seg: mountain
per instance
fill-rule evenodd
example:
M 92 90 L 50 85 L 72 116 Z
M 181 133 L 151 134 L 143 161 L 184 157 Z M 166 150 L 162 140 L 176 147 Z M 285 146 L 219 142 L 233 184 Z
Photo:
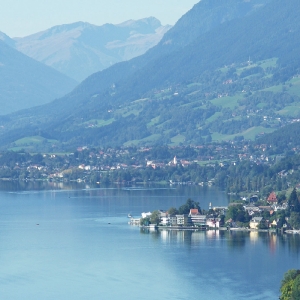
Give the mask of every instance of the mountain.
M 218 26 L 232 20 L 245 17 L 254 13 L 272 0 L 249 0 L 245 1 L 229 0 L 226 1 L 214 0 L 207 1 L 207 0 L 198 3 L 189 11 L 177 21 L 176 25 L 167 32 L 157 47 L 153 49 L 161 54 L 169 53 L 177 50 L 187 45 L 192 42 L 202 34 L 209 31 Z
M 14 47 L 19 51 L 36 60 L 41 62 L 78 81 L 81 81 L 93 73 L 100 71 L 118 62 L 124 61 L 143 54 L 150 48 L 156 45 L 171 27 L 170 25 L 162 26 L 158 19 L 151 17 L 135 21 L 136 20 L 130 20 L 117 25 L 107 24 L 100 26 L 96 26 L 88 23 L 80 22 L 64 25 L 56 26 L 44 31 L 22 38 L 16 38 L 12 40 L 4 39 L 12 45 L 14 42 Z
M 75 87 L 77 83 L 75 80 L 71 79 L 55 70 L 40 63 L 32 59 L 10 47 L 0 39 L 0 96 L 1 114 L 5 114 L 22 109 L 44 104 L 62 96 L 70 91 Z M 2 38 L 6 39 L 6 42 L 10 42 L 10 39 L 1 33 Z
M 0 32 L 0 40 L 2 41 L 11 47 L 13 47 L 14 49 L 15 45 L 15 41 L 5 34 L 6 33 Z
M 253 138 L 262 132 L 270 132 L 290 122 L 300 102 L 300 80 L 298 76 L 300 69 L 300 60 L 298 55 L 300 48 L 300 9 L 297 0 L 285 1 L 281 0 L 261 1 L 230 0 L 230 5 L 220 0 L 202 0 L 190 11 L 167 33 L 159 44 L 143 55 L 126 62 L 119 63 L 101 72 L 96 73 L 86 79 L 71 93 L 49 104 L 0 118 L 1 125 L 0 138 L 2 144 L 18 145 L 21 138 L 39 135 L 44 139 L 57 140 L 62 148 L 83 145 L 131 145 L 191 143 L 200 144 L 206 141 L 239 138 Z M 198 15 L 208 17 L 199 27 Z M 189 27 L 190 38 L 183 37 Z

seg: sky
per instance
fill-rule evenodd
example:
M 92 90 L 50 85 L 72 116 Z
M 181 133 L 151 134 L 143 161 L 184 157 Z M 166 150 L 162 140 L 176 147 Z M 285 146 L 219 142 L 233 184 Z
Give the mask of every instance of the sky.
M 81 21 L 88 22 L 95 25 L 101 25 L 107 23 L 118 24 L 131 19 L 139 19 L 152 16 L 160 20 L 163 25 L 169 24 L 174 25 L 178 19 L 195 5 L 200 0 L 2 0 L 0 4 L 0 30 L 11 37 L 23 37 L 41 31 L 45 30 L 56 25 L 66 24 Z

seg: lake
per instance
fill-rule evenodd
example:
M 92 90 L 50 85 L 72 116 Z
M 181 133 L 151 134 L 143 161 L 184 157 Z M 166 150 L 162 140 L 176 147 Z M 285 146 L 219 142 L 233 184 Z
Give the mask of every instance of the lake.
M 207 209 L 210 201 L 214 207 L 228 205 L 228 199 L 224 192 L 211 188 L 204 188 L 196 186 L 136 187 L 113 187 L 107 188 L 49 183 L 1 183 L 0 202 L 0 299 L 177 299 L 278 299 L 280 283 L 284 273 L 290 268 L 299 268 L 299 259 L 300 239 L 298 235 L 278 235 L 269 233 L 214 231 L 162 231 L 152 232 L 128 225 L 127 215 L 140 216 L 141 212 L 180 206 L 189 198 L 199 202 L 202 208 Z

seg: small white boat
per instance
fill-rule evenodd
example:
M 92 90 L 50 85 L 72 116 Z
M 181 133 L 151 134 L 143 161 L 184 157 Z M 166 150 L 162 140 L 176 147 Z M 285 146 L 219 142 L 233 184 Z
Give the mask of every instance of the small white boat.
M 132 216 L 129 212 L 128 217 L 128 218 L 132 218 Z

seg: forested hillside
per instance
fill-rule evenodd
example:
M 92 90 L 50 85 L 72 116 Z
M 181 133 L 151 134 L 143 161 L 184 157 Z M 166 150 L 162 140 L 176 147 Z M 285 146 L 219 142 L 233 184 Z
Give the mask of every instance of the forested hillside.
M 88 78 L 70 94 L 48 105 L 7 116 L 1 119 L 3 126 L 0 139 L 4 145 L 15 143 L 21 138 L 39 135 L 45 139 L 55 140 L 63 148 L 84 145 L 117 145 L 178 144 L 183 143 L 200 144 L 214 140 L 243 139 L 254 139 L 259 135 L 274 131 L 294 121 L 299 113 L 300 79 L 298 75 L 300 64 L 298 53 L 300 49 L 300 8 L 297 1 L 274 0 L 264 6 L 257 5 L 259 1 L 247 3 L 248 7 L 243 14 L 238 14 L 227 22 L 226 13 L 221 21 L 220 12 L 224 1 L 203 1 L 198 4 L 172 28 L 159 45 L 144 55 L 128 62 L 117 64 Z M 189 24 L 191 32 L 201 32 L 185 47 L 186 39 L 180 39 Z M 156 49 L 161 49 L 168 39 L 172 35 L 172 42 L 179 45 L 176 50 L 162 51 L 160 56 Z M 196 16 L 200 16 L 203 11 L 211 15 L 200 27 Z M 231 0 L 238 9 L 245 1 Z M 212 24 L 214 17 L 220 21 Z

